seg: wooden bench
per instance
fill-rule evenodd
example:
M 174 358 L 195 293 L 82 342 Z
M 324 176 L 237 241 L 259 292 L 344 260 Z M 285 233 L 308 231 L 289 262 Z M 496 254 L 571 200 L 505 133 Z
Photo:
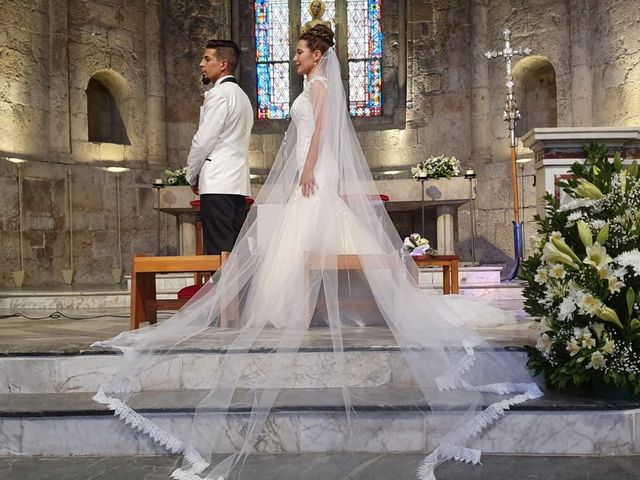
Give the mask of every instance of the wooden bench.
M 454 255 L 426 255 L 424 256 L 417 256 L 411 257 L 414 261 L 415 268 L 410 269 L 417 283 L 418 277 L 419 272 L 418 267 L 442 267 L 443 271 L 443 294 L 459 294 L 459 257 Z
M 157 323 L 157 310 L 178 310 L 186 303 L 187 299 L 157 299 L 156 292 L 156 273 L 181 273 L 186 272 L 207 273 L 219 270 L 228 256 L 228 252 L 223 252 L 219 255 L 177 256 L 134 256 L 132 260 L 131 310 L 130 329 L 138 329 L 141 322 L 147 322 L 151 325 Z
M 309 287 L 309 275 L 312 270 L 359 271 L 363 271 L 363 259 L 365 263 L 369 262 L 368 268 L 376 270 L 389 270 L 395 279 L 398 275 L 401 264 L 398 257 L 394 255 L 376 254 L 339 254 L 334 257 L 323 258 L 323 257 L 310 255 L 306 258 L 305 265 L 305 290 L 308 291 Z M 369 298 L 341 298 L 340 302 L 345 305 L 362 309 L 377 308 L 374 297 Z M 306 305 L 306 313 L 310 321 L 316 306 Z

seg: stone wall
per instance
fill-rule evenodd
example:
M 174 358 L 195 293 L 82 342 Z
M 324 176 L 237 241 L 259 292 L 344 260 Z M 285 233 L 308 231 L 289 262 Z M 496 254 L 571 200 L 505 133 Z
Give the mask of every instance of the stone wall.
M 116 189 L 115 175 L 90 165 L 53 165 L 48 162 L 32 162 L 21 164 L 23 208 L 22 220 L 25 285 L 49 285 L 63 282 L 61 271 L 70 268 L 71 263 L 69 230 L 70 220 L 73 226 L 73 261 L 76 284 L 112 284 L 111 268 L 118 268 Z M 122 267 L 128 273 L 132 254 L 141 253 L 154 254 L 156 247 L 156 216 L 153 207 L 154 192 L 151 188 L 152 179 L 160 175 L 159 171 L 144 169 L 121 173 L 120 200 Z M 0 209 L 0 248 L 4 258 L 0 272 L 0 285 L 12 286 L 12 272 L 20 270 L 18 184 L 16 166 L 3 160 L 0 164 L 0 186 L 4 200 Z M 174 217 L 161 215 L 161 248 L 171 254 L 176 252 Z M 72 204 L 72 216 L 69 215 L 68 179 L 67 172 L 71 172 Z
M 23 250 L 26 285 L 54 284 L 64 282 L 60 271 L 70 266 L 67 171 L 71 172 L 73 191 L 73 247 L 75 283 L 111 283 L 111 268 L 117 264 L 117 231 L 114 176 L 100 168 L 115 165 L 130 167 L 132 171 L 121 174 L 122 264 L 127 272 L 131 253 L 154 253 L 156 246 L 156 219 L 152 204 L 151 181 L 160 176 L 166 164 L 165 89 L 164 54 L 161 28 L 162 12 L 159 0 L 42 0 L 36 1 L 4 0 L 0 20 L 0 153 L 0 157 L 16 157 L 29 160 L 23 166 Z M 4 201 L 0 211 L 0 249 L 4 252 L 0 271 L 0 286 L 13 286 L 11 271 L 20 270 L 19 247 L 18 183 L 15 165 L 2 160 L 0 164 L 0 182 Z M 93 76 L 106 85 L 116 99 L 126 127 L 130 145 L 88 142 L 86 87 Z M 166 251 L 175 252 L 175 225 L 168 218 L 166 241 Z
M 78 193 L 74 226 L 78 240 L 78 282 L 108 282 L 113 258 L 114 224 L 113 177 L 95 167 L 119 164 L 134 169 L 122 176 L 123 202 L 129 209 L 123 218 L 124 266 L 130 253 L 155 251 L 155 217 L 148 183 L 164 168 L 183 166 L 197 122 L 203 91 L 197 67 L 206 38 L 233 37 L 244 47 L 242 77 L 253 67 L 250 43 L 252 24 L 250 0 L 37 0 L 4 0 L 0 23 L 0 156 L 19 156 L 33 160 L 24 166 L 25 184 L 24 241 L 29 284 L 62 282 L 58 272 L 68 261 L 68 222 L 63 195 L 67 168 L 71 169 Z M 506 125 L 501 116 L 504 103 L 504 61 L 484 59 L 484 51 L 502 46 L 502 28 L 511 27 L 514 46 L 530 46 L 547 70 L 543 73 L 522 63 L 516 66 L 520 83 L 530 95 L 515 92 L 529 128 L 554 122 L 559 126 L 636 125 L 640 122 L 640 13 L 634 0 L 405 0 L 386 0 L 383 26 L 387 35 L 385 69 L 394 73 L 387 81 L 397 95 L 395 124 L 358 122 L 358 135 L 371 167 L 376 171 L 407 169 L 429 154 L 451 153 L 478 173 L 478 252 L 481 262 L 509 262 L 513 255 L 512 240 L 511 178 Z M 85 90 L 90 77 L 97 76 L 116 93 L 131 142 L 130 146 L 88 143 Z M 11 286 L 10 275 L 16 264 L 17 193 L 14 165 L 2 161 L 0 180 L 5 201 L 0 210 L 0 247 L 8 255 L 0 270 L 0 283 Z M 282 130 L 258 127 L 251 140 L 251 168 L 263 172 L 272 166 L 282 138 Z M 524 166 L 525 239 L 531 231 L 536 202 L 531 162 Z M 469 259 L 469 209 L 460 209 L 458 253 Z M 417 215 L 405 214 L 396 217 L 403 232 L 417 226 Z M 170 233 L 168 251 L 176 248 Z M 555 94 L 555 120 L 550 109 Z
M 34 154 L 45 155 L 48 151 L 49 69 L 49 6 L 47 2 L 32 2 L 25 0 L 7 0 L 2 2 L 2 15 L 0 15 L 0 119 L 0 152 L 9 152 L 17 154 Z
M 604 0 L 597 2 L 593 2 L 590 14 L 590 26 L 592 51 L 590 64 L 593 82 L 592 110 L 595 125 L 605 125 L 636 126 L 640 124 L 640 31 L 638 27 L 640 20 L 640 9 L 634 0 Z

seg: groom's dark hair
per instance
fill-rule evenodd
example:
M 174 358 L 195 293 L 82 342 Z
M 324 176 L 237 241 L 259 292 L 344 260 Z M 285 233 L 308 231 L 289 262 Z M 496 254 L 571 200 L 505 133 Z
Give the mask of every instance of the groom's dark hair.
M 238 45 L 234 42 L 230 40 L 214 40 L 216 39 L 207 41 L 206 48 L 209 49 L 216 49 L 216 57 L 218 61 L 225 60 L 228 62 L 229 66 L 228 70 L 232 75 L 236 69 L 239 62 L 240 51 Z

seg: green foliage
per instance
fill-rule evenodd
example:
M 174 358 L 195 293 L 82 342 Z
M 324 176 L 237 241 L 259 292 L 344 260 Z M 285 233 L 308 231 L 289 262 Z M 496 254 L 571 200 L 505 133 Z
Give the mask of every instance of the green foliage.
M 558 184 L 571 199 L 563 206 L 550 194 L 545 195 L 545 216 L 536 216 L 537 233 L 534 237 L 534 253 L 523 261 L 521 277 L 526 283 L 524 290 L 525 310 L 541 323 L 537 346 L 528 348 L 528 366 L 537 373 L 544 373 L 550 386 L 560 389 L 572 389 L 596 383 L 613 385 L 622 388 L 629 387 L 640 394 L 640 319 L 637 293 L 640 289 L 640 175 L 636 161 L 626 166 L 617 152 L 611 161 L 607 146 L 592 144 L 585 148 L 586 160 L 570 167 L 574 177 Z

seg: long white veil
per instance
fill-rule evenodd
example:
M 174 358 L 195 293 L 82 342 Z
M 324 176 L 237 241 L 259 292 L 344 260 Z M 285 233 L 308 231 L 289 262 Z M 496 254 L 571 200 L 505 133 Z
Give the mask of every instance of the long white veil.
M 175 479 L 237 478 L 244 457 L 253 451 L 291 370 L 298 364 L 309 331 L 326 331 L 331 353 L 331 387 L 339 388 L 346 429 L 355 421 L 353 400 L 375 395 L 375 388 L 362 388 L 351 381 L 354 339 L 345 347 L 345 333 L 354 328 L 378 328 L 389 332 L 404 360 L 403 368 L 419 395 L 413 400 L 418 411 L 458 413 L 437 449 L 428 454 L 418 471 L 422 479 L 433 479 L 433 469 L 444 460 L 453 458 L 477 464 L 481 452 L 469 448 L 470 441 L 514 404 L 542 395 L 523 365 L 507 361 L 464 323 L 506 315 L 496 308 L 418 288 L 406 265 L 412 261 L 401 254 L 402 242 L 380 200 L 347 111 L 339 64 L 333 49 L 328 51 L 319 63 L 305 88 L 309 117 L 302 125 L 292 121 L 269 176 L 257 197 L 228 261 L 185 307 L 168 320 L 96 344 L 122 351 L 121 367 L 114 380 L 101 386 L 94 399 L 108 406 L 119 417 L 170 450 L 184 454 L 183 466 L 172 474 Z M 158 425 L 131 408 L 138 392 L 157 389 L 158 366 L 170 356 L 192 350 L 209 352 L 211 345 L 225 345 L 214 360 L 194 367 L 207 386 L 196 391 L 189 432 Z M 311 198 L 301 196 L 298 177 L 309 147 L 309 130 L 319 136 L 316 170 L 317 192 Z M 220 462 L 217 454 L 228 452 L 225 435 L 240 397 L 247 403 L 245 422 L 235 432 L 242 437 L 233 452 Z M 506 395 L 483 409 L 483 392 Z M 255 352 L 263 353 L 260 368 L 255 368 Z M 303 119 L 305 103 L 299 105 Z

